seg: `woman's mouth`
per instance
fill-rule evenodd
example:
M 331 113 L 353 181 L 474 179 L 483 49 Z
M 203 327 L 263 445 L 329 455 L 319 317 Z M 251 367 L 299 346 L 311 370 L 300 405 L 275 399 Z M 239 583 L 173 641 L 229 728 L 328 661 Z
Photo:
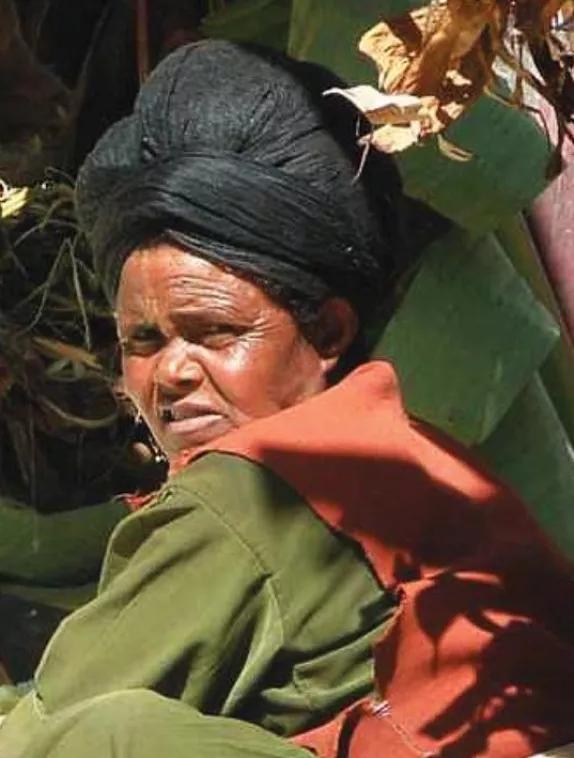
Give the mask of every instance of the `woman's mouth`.
M 221 414 L 211 409 L 194 406 L 187 408 L 174 406 L 162 409 L 159 415 L 162 422 L 163 432 L 169 443 L 169 447 L 180 449 L 204 444 L 220 436 L 230 430 L 231 426 L 228 419 Z

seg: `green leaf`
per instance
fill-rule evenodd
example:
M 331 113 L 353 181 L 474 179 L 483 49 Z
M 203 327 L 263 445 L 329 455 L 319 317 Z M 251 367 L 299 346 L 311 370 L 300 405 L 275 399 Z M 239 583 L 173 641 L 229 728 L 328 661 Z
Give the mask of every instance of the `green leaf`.
M 570 558 L 574 559 L 574 532 L 573 503 L 574 483 L 574 451 L 562 426 L 559 418 L 539 376 L 535 375 L 513 405 L 492 435 L 478 450 L 481 456 L 497 474 L 520 494 L 544 529 Z
M 510 262 L 494 236 L 478 238 L 462 230 L 454 230 L 428 248 L 418 273 L 375 350 L 375 355 L 389 357 L 396 365 L 409 411 L 433 423 L 465 444 L 479 443 L 488 437 L 556 343 L 560 332 L 552 317 L 538 302 Z
M 496 235 L 518 272 L 525 278 L 537 299 L 551 312 L 561 329 L 561 337 L 540 370 L 541 378 L 560 419 L 562 425 L 570 440 L 574 445 L 574 345 L 562 316 L 561 310 L 527 226 L 521 216 L 508 220 L 498 228 Z
M 473 160 L 463 163 L 451 160 L 441 153 L 434 138 L 396 156 L 407 194 L 423 201 L 461 226 L 477 231 L 491 231 L 505 218 L 515 214 L 529 204 L 548 184 L 546 173 L 550 153 L 545 136 L 528 115 L 484 95 L 459 121 L 445 131 L 445 139 L 475 156 Z M 356 48 L 360 36 L 377 22 L 426 3 L 409 0 L 357 0 L 351 4 L 348 0 L 294 0 L 288 50 L 296 57 L 317 62 L 330 67 L 351 84 L 376 84 L 377 74 L 374 64 L 361 57 Z
M 116 500 L 105 503 L 73 510 L 43 515 L 30 508 L 20 506 L 0 497 L 0 575 L 20 582 L 47 585 L 71 585 L 84 583 L 97 578 L 108 539 L 115 525 L 129 512 L 125 504 Z
M 65 611 L 72 611 L 91 601 L 97 595 L 97 581 L 94 580 L 86 584 L 70 584 L 70 586 L 45 586 L 34 584 L 22 584 L 14 582 L 0 582 L 0 594 L 18 597 L 33 603 L 38 603 Z
M 426 203 L 461 226 L 474 231 L 492 231 L 505 219 L 517 213 L 524 208 L 544 190 L 549 181 L 546 175 L 549 156 L 546 140 L 532 119 L 527 115 L 484 96 L 445 132 L 448 140 L 473 155 L 473 159 L 464 163 L 450 160 L 442 155 L 435 140 L 422 146 L 412 148 L 397 157 L 406 193 Z
M 249 42 L 268 46 L 284 51 L 287 45 L 291 12 L 291 0 L 237 0 L 221 10 L 207 15 L 202 21 L 201 32 L 205 35 L 210 37 L 227 39 L 236 42 Z

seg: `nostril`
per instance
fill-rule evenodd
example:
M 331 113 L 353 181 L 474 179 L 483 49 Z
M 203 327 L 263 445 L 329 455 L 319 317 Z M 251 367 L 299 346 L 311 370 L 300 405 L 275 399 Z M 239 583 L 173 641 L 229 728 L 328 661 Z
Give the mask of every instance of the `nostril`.
M 169 408 L 173 400 L 187 394 L 202 383 L 204 374 L 202 367 L 189 353 L 189 348 L 185 344 L 171 345 L 165 349 L 156 366 L 155 381 L 160 401 L 159 406 Z
M 155 367 L 153 379 L 156 389 L 157 408 L 158 412 L 164 409 L 168 409 L 178 400 L 189 393 L 202 382 L 202 371 L 196 361 L 192 360 L 184 345 L 169 344 L 162 350 Z

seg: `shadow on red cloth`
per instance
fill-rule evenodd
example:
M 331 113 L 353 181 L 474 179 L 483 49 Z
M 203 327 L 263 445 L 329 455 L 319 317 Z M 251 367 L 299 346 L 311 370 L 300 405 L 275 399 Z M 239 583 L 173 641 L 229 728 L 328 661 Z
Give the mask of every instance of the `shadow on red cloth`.
M 489 476 L 469 451 L 432 428 L 409 418 L 403 409 L 396 374 L 388 363 L 374 362 L 361 367 L 335 387 L 274 416 L 251 423 L 181 460 L 181 464 L 210 450 L 237 455 L 266 466 L 290 484 L 327 524 L 357 541 L 383 586 L 396 593 L 399 603 L 393 622 L 374 650 L 378 698 L 361 702 L 329 723 L 296 738 L 296 742 L 315 750 L 321 758 L 371 758 L 439 755 L 443 758 L 521 758 L 574 740 L 574 576 L 571 565 L 556 551 L 525 507 L 509 489 Z
M 574 739 L 574 581 L 565 561 L 555 553 L 534 522 L 507 491 L 497 488 L 482 500 L 469 500 L 467 495 L 436 481 L 420 468 L 404 460 L 302 453 L 268 447 L 259 458 L 290 481 L 306 479 L 302 493 L 331 525 L 358 540 L 384 586 L 396 590 L 401 608 L 389 633 L 375 647 L 376 675 L 380 697 L 390 702 L 385 718 L 409 755 L 431 753 L 446 758 L 467 758 L 480 755 L 528 755 L 548 747 L 566 743 Z M 378 718 L 361 721 L 356 734 L 348 741 L 351 756 L 377 756 L 386 744 Z M 348 496 L 354 507 L 341 507 Z

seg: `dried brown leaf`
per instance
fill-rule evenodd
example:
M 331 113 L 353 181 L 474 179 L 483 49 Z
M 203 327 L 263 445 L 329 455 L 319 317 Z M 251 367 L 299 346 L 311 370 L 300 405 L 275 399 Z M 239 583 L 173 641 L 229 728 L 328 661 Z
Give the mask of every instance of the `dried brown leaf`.
M 33 339 L 34 344 L 38 347 L 40 351 L 49 356 L 59 359 L 64 359 L 76 363 L 82 364 L 90 368 L 97 370 L 102 369 L 96 358 L 88 351 L 81 347 L 61 342 L 53 339 L 38 336 Z
M 416 122 L 406 125 L 384 125 L 374 130 L 371 135 L 361 138 L 360 144 L 369 144 L 381 151 L 390 153 L 401 152 L 418 143 L 421 138 L 421 132 L 420 127 Z
M 529 84 L 553 104 L 562 125 L 574 115 L 574 80 L 572 76 L 572 61 L 574 57 L 574 0 L 432 0 L 429 5 L 378 24 L 364 34 L 358 48 L 376 64 L 379 75 L 379 87 L 389 96 L 410 95 L 422 99 L 434 97 L 434 104 L 429 104 L 425 121 L 415 109 L 412 122 L 422 127 L 409 132 L 401 120 L 377 122 L 372 113 L 365 113 L 372 124 L 383 123 L 372 142 L 391 150 L 404 149 L 417 130 L 421 139 L 429 134 L 439 134 L 463 113 L 492 84 L 494 59 L 499 55 L 516 73 L 516 89 L 509 101 L 521 108 L 524 104 L 524 83 Z M 466 152 L 444 139 L 438 149 L 453 160 L 467 160 Z M 540 72 L 540 78 L 524 67 L 524 54 L 529 52 Z M 393 137 L 393 129 L 399 129 Z
M 388 95 L 382 93 L 370 86 L 361 85 L 350 89 L 334 88 L 325 92 L 326 96 L 332 94 L 341 96 L 353 103 L 374 128 L 372 132 L 359 140 L 362 145 L 371 145 L 384 152 L 400 152 L 417 143 L 423 135 L 433 133 L 436 127 L 438 100 L 433 97 L 420 97 L 406 94 Z
M 472 153 L 446 139 L 442 134 L 437 134 L 437 145 L 440 152 L 450 159 L 459 162 L 469 162 L 473 157 Z
M 438 7 L 430 6 L 410 12 L 390 21 L 379 24 L 365 34 L 360 41 L 359 49 L 374 61 L 379 71 L 379 87 L 389 94 L 408 94 L 435 98 L 432 133 L 438 133 L 459 116 L 469 104 L 478 98 L 487 80 L 493 54 L 487 55 L 480 41 L 486 27 L 495 21 L 493 10 L 497 0 L 449 0 L 448 4 Z
M 349 89 L 333 88 L 326 91 L 325 95 L 335 94 L 343 97 L 353 103 L 358 110 L 375 126 L 387 124 L 406 124 L 416 121 L 427 122 L 431 117 L 432 108 L 436 105 L 436 97 L 425 98 L 407 94 L 387 95 L 368 85 L 360 85 Z

